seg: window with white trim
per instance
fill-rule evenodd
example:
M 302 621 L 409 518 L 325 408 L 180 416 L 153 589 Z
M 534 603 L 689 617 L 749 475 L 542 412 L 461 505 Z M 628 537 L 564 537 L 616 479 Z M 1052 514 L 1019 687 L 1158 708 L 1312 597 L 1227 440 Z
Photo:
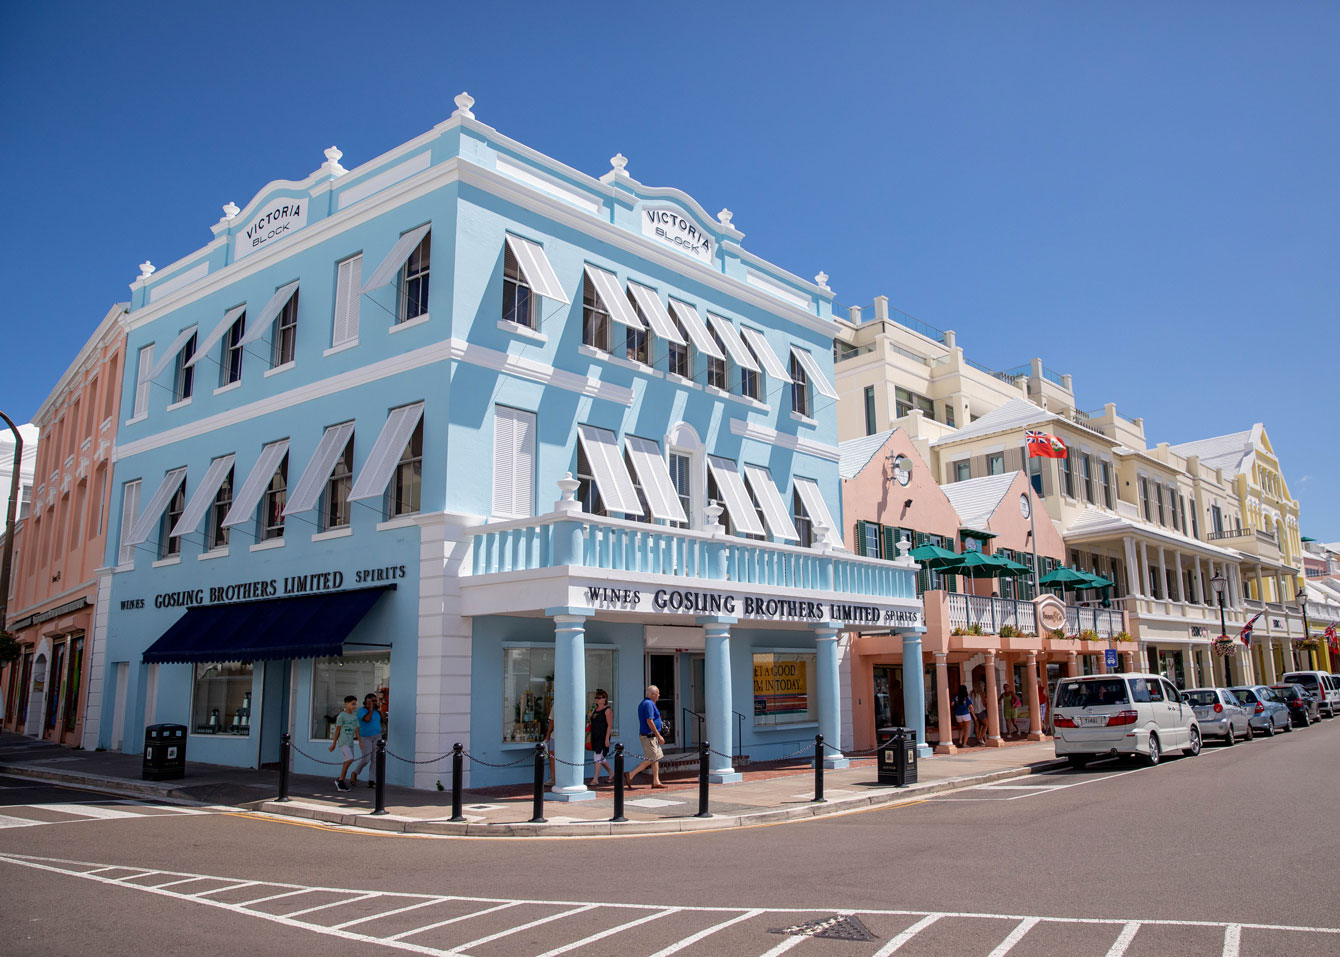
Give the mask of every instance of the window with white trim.
M 592 515 L 603 516 L 608 514 L 600 495 L 593 471 L 581 442 L 577 442 L 576 461 L 574 476 L 580 484 L 575 496 L 580 503 L 582 511 Z
M 967 480 L 971 478 L 971 465 L 969 460 L 965 460 L 953 463 L 952 467 L 954 475 L 953 481 L 958 482 Z
M 134 396 L 133 413 L 132 417 L 137 418 L 147 415 L 151 382 L 148 374 L 153 365 L 153 353 L 154 347 L 152 343 L 138 349 L 138 361 L 136 387 Z
M 222 341 L 222 356 L 220 368 L 220 387 L 241 380 L 244 350 L 243 338 L 245 334 L 246 314 L 243 311 L 224 335 Z
M 298 299 L 299 293 L 296 289 L 275 318 L 272 331 L 272 347 L 271 368 L 277 367 L 294 361 L 296 345 L 296 334 Z
M 535 297 L 527 279 L 521 271 L 509 243 L 504 243 L 504 257 L 502 319 L 533 329 L 538 328 L 538 320 L 535 314 Z
M 795 414 L 810 417 L 812 412 L 812 402 L 808 377 L 803 368 L 793 353 L 790 358 L 789 374 L 792 379 L 791 391 L 792 401 L 792 410 Z M 808 545 L 808 541 L 803 544 Z
M 234 469 L 230 468 L 214 497 L 207 517 L 206 540 L 207 551 L 228 546 L 230 528 L 222 524 L 232 505 L 233 495 Z
M 706 359 L 707 369 L 707 385 L 726 391 L 730 390 L 728 360 L 724 358 L 718 358 L 708 355 Z M 722 355 L 726 356 L 726 351 L 719 335 L 714 328 L 709 328 L 709 334 L 713 336 Z
M 611 319 L 602 302 L 589 276 L 585 275 L 583 281 L 583 314 L 582 341 L 584 345 L 606 352 L 610 352 L 610 331 Z
M 1002 452 L 986 455 L 987 476 L 991 476 L 1004 474 L 1004 454 Z
M 671 479 L 681 506 L 686 516 L 692 517 L 692 459 L 690 455 L 679 452 L 671 451 L 668 457 L 668 466 Z M 671 521 L 669 526 L 684 528 L 691 527 L 691 522 L 680 523 Z
M 172 536 L 170 533 L 180 519 L 185 509 L 186 501 L 185 482 L 181 482 L 167 505 L 161 523 L 159 555 L 160 559 L 177 556 L 181 553 L 181 536 Z
M 361 253 L 337 263 L 335 304 L 332 327 L 332 348 L 358 339 L 359 333 L 363 257 Z
M 139 514 L 139 504 L 141 488 L 141 479 L 136 479 L 124 483 L 121 521 L 120 526 L 120 538 L 121 542 L 118 554 L 118 565 L 133 564 L 135 555 L 135 545 L 125 543 Z M 45 540 L 43 539 L 43 552 L 45 552 Z M 45 564 L 44 556 L 39 564 Z
M 1091 457 L 1089 453 L 1081 453 L 1080 458 L 1080 468 L 1086 499 L 1091 504 L 1095 502 L 1095 498 L 1092 465 Z
M 1109 509 L 1113 509 L 1112 465 L 1106 460 L 1100 460 L 1100 467 L 1101 481 L 1104 505 Z
M 283 511 L 287 501 L 287 472 L 288 456 L 286 452 L 262 497 L 259 541 L 265 541 L 284 538 L 284 520 Z
M 352 433 L 334 466 L 324 488 L 320 510 L 322 531 L 348 527 L 350 523 L 351 507 L 348 497 L 351 489 L 353 477 L 353 447 L 354 439 Z
M 193 394 L 194 376 L 194 365 L 187 364 L 196 349 L 197 335 L 192 334 L 177 355 L 174 363 L 175 369 L 174 375 L 173 402 L 180 402 L 191 398 Z
M 418 513 L 421 507 L 423 440 L 423 419 L 420 418 L 393 472 L 387 493 L 387 518 Z
M 671 319 L 684 342 L 683 344 L 667 340 L 667 369 L 672 374 L 691 379 L 693 375 L 692 347 L 688 344 L 690 339 L 677 313 L 672 311 Z
M 792 519 L 798 535 L 798 545 L 802 547 L 810 547 L 813 542 L 813 534 L 811 520 L 805 508 L 798 489 L 793 488 Z M 793 359 L 793 368 L 795 364 Z
M 431 242 L 432 234 L 430 230 L 423 238 L 415 249 L 409 256 L 401 270 L 400 279 L 399 307 L 397 317 L 398 324 L 428 313 Z

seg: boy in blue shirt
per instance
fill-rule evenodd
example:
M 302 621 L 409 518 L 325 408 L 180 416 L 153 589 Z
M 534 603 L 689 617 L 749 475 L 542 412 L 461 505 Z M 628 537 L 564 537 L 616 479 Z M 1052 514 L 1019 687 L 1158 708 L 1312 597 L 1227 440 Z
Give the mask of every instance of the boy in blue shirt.
M 357 700 L 355 696 L 349 695 L 344 698 L 344 708 L 335 721 L 335 734 L 329 750 L 333 752 L 339 746 L 343 760 L 339 776 L 335 781 L 336 790 L 347 791 L 352 789 L 346 780 L 346 774 L 356 755 L 355 743 L 359 740 L 359 722 L 354 713 Z

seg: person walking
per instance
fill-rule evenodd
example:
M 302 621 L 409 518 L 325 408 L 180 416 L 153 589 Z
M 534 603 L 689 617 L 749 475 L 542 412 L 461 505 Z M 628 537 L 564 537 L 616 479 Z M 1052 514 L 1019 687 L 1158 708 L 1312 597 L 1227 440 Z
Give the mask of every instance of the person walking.
M 1018 699 L 1014 692 L 1011 684 L 1007 681 L 1001 698 L 1003 722 L 1002 727 L 1004 737 L 1008 740 L 1013 739 L 1016 733 L 1016 719 L 1018 707 Z
M 988 735 L 987 708 L 984 681 L 978 680 L 975 685 L 971 698 L 972 709 L 975 725 L 975 736 L 979 746 L 985 744 Z
M 345 791 L 351 790 L 345 775 L 356 757 L 356 744 L 359 739 L 358 729 L 359 725 L 358 720 L 354 713 L 357 701 L 356 696 L 348 695 L 344 697 L 344 707 L 335 720 L 335 735 L 328 750 L 334 752 L 338 746 L 343 760 L 339 775 L 335 782 L 336 790 Z
M 632 780 L 643 770 L 650 767 L 652 775 L 652 788 L 657 789 L 665 788 L 659 777 L 659 763 L 663 756 L 662 718 L 656 703 L 660 696 L 659 688 L 654 685 L 647 685 L 645 696 L 638 708 L 638 724 L 642 748 L 645 759 L 633 771 L 625 773 L 625 787 L 630 789 L 634 787 Z
M 382 735 L 381 713 L 378 708 L 378 696 L 374 693 L 365 694 L 362 708 L 358 709 L 356 716 L 358 720 L 358 741 L 362 754 L 352 766 L 349 781 L 351 786 L 357 786 L 359 772 L 370 765 L 368 788 L 375 788 L 375 766 L 372 762 L 375 754 L 376 742 Z
M 607 693 L 602 689 L 596 689 L 594 696 L 594 706 L 588 722 L 589 745 L 592 752 L 594 765 L 590 785 L 593 789 L 599 785 L 601 766 L 605 769 L 607 781 L 613 782 L 613 773 L 608 760 L 608 755 L 613 726 L 612 708 L 609 707 Z
M 958 746 L 966 749 L 972 720 L 971 704 L 966 685 L 960 684 L 952 704 L 955 738 L 961 738 Z

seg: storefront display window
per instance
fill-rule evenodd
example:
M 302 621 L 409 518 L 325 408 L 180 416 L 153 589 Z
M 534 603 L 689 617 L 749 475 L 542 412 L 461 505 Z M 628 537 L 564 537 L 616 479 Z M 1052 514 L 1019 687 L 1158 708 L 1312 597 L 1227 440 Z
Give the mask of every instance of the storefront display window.
M 192 732 L 198 734 L 216 734 L 249 735 L 252 709 L 253 666 L 251 662 L 231 663 L 197 663 L 195 667 L 192 719 Z
M 311 719 L 311 736 L 313 740 L 330 738 L 337 715 L 343 710 L 346 695 L 354 695 L 361 709 L 366 694 L 375 693 L 379 695 L 384 716 L 389 717 L 389 686 L 390 654 L 379 654 L 316 659 L 313 664 Z
M 765 653 L 753 655 L 754 696 L 754 724 L 756 728 L 777 727 L 818 722 L 817 703 L 809 687 L 809 676 L 815 674 L 817 656 L 812 653 Z
M 553 698 L 554 680 L 554 651 L 553 647 L 509 647 L 504 650 L 504 684 L 502 722 L 504 742 L 537 742 L 543 739 Z M 609 705 L 617 709 L 615 678 L 617 671 L 617 652 L 612 649 L 587 648 L 585 654 L 585 670 L 586 700 L 583 705 L 584 714 L 588 714 L 594 704 L 594 693 L 597 688 L 604 689 L 610 696 Z

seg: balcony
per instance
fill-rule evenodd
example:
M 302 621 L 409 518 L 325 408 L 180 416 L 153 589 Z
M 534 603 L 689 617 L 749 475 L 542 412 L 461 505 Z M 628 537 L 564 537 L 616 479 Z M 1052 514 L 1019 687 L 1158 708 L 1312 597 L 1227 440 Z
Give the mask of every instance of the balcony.
M 1000 635 L 1002 628 L 1008 627 L 1021 636 L 1038 634 L 1034 604 L 1030 601 L 1024 601 L 966 594 L 949 593 L 945 597 L 948 623 L 951 629 L 969 630 L 975 627 L 984 635 Z M 1065 630 L 1068 636 L 1076 636 L 1087 630 L 1095 632 L 1099 639 L 1106 640 L 1125 630 L 1125 618 L 1120 608 L 1098 608 L 1067 606 Z
M 1234 528 L 1210 532 L 1205 539 L 1210 542 L 1225 541 L 1237 539 L 1252 540 L 1258 543 L 1277 547 L 1278 542 L 1274 533 L 1267 530 L 1246 528 L 1242 529 Z

